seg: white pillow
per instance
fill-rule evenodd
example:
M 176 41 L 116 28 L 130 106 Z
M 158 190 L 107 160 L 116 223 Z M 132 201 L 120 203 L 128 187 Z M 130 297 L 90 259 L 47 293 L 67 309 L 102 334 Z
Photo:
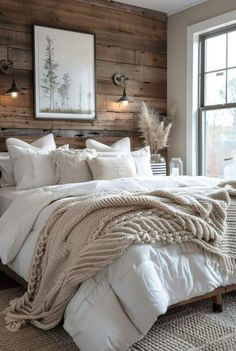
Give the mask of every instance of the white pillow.
M 150 154 L 150 147 L 148 146 L 145 147 L 140 149 L 136 151 L 132 151 L 131 154 L 135 161 L 137 175 L 141 177 L 152 177 L 153 175 L 150 162 L 151 155 Z
M 152 177 L 153 175 L 150 162 L 150 156 L 151 158 L 150 152 L 150 148 L 151 147 L 147 146 L 146 147 L 139 149 L 139 150 L 124 154 L 122 155 L 125 156 L 125 155 L 128 157 L 132 156 L 135 162 L 137 176 L 144 177 Z M 114 152 L 97 152 L 97 156 L 100 157 L 115 157 L 123 154 Z
M 131 150 L 130 138 L 129 137 L 125 137 L 112 144 L 111 146 L 108 146 L 95 140 L 91 139 L 87 139 L 86 142 L 86 147 L 90 149 L 94 149 L 99 152 L 112 152 L 112 151 L 124 153 L 130 152 Z
M 127 177 L 136 177 L 137 175 L 135 165 L 133 158 L 121 155 L 116 157 L 98 157 L 87 160 L 94 179 L 97 180 L 109 180 Z
M 89 158 L 96 157 L 96 150 L 90 150 L 86 149 L 78 150 L 73 149 L 65 150 L 61 150 L 57 149 L 57 150 L 51 152 L 51 156 L 56 168 L 56 177 L 57 183 L 61 184 L 76 183 L 90 181 L 93 179 L 90 169 L 86 161 Z
M 15 138 L 8 138 L 6 141 L 7 148 L 11 145 L 18 146 L 26 148 L 34 146 L 34 147 L 50 151 L 56 149 L 56 146 L 53 134 L 51 133 L 39 139 L 30 144 L 19 139 Z
M 5 152 L 4 153 L 0 153 L 0 168 L 1 174 L 0 183 L 1 187 L 15 185 L 14 173 L 12 161 L 10 157 L 9 153 Z M 53 134 L 49 134 L 37 140 L 30 145 L 32 145 L 36 147 L 50 150 L 56 147 Z M 28 147 L 29 144 L 16 138 L 8 138 L 6 142 L 8 146 L 9 145 L 15 145 Z
M 12 161 L 17 190 L 29 189 L 44 186 L 56 184 L 56 180 L 55 169 L 51 161 L 50 155 L 50 151 L 55 149 L 56 147 L 52 133 L 46 136 L 36 141 L 33 145 L 14 138 L 9 138 L 6 142 L 10 156 Z M 42 148 L 34 146 L 36 145 L 40 146 Z
M 11 186 L 15 185 L 14 174 L 12 164 L 9 153 L 7 152 L 1 152 L 0 155 L 0 168 L 1 174 L 0 183 L 1 187 L 10 186 Z

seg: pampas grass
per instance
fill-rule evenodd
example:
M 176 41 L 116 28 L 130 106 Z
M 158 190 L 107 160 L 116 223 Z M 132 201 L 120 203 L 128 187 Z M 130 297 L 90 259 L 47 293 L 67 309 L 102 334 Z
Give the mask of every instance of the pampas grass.
M 151 153 L 154 154 L 158 153 L 158 151 L 162 149 L 168 145 L 168 138 L 172 124 L 170 121 L 170 117 L 167 121 L 168 124 L 166 126 L 159 113 L 153 109 L 148 108 L 145 102 L 142 102 L 141 107 L 140 114 L 139 112 L 138 128 L 141 133 L 141 136 L 144 141 L 145 145 L 150 145 Z M 171 114 L 174 115 L 175 113 L 175 106 Z

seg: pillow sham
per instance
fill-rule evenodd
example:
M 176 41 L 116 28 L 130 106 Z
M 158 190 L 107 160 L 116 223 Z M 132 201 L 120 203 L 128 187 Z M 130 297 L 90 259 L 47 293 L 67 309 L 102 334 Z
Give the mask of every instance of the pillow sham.
M 99 152 L 113 152 L 113 151 L 117 152 L 126 153 L 131 151 L 130 137 L 125 137 L 112 144 L 111 146 L 108 146 L 102 143 L 92 139 L 87 139 L 86 142 L 86 147 L 89 149 L 94 149 Z
M 32 144 L 29 144 L 25 142 L 15 138 L 9 138 L 6 142 L 7 146 L 13 166 L 14 174 L 16 185 L 17 190 L 22 190 L 40 187 L 50 185 L 56 184 L 55 170 L 50 158 L 50 151 L 56 148 L 54 138 L 52 134 L 51 134 L 39 139 Z
M 12 145 L 27 148 L 31 147 L 30 148 L 34 147 L 50 151 L 56 149 L 56 143 L 55 145 L 54 135 L 51 133 L 44 136 L 42 137 L 30 144 L 19 139 L 15 138 L 8 138 L 6 141 L 7 148 Z
M 57 150 L 51 152 L 52 160 L 56 168 L 56 180 L 58 184 L 76 183 L 89 181 L 93 179 L 91 172 L 86 160 L 91 158 L 96 157 L 96 151 L 87 149 L 77 150 L 73 149 L 65 150 L 61 150 L 57 149 Z
M 0 153 L 0 172 L 1 170 L 0 186 L 2 187 L 15 185 L 16 183 L 14 177 L 14 173 L 12 161 L 10 157 L 9 153 L 5 152 L 6 153 Z M 53 134 L 51 133 L 39 139 L 38 139 L 31 144 L 30 143 L 31 147 L 32 145 L 38 148 L 42 148 L 50 150 L 56 147 Z M 15 145 L 28 147 L 29 144 L 23 141 L 16 138 L 8 138 L 6 142 L 8 148 L 8 145 Z
M 11 158 L 13 162 L 14 175 L 16 183 L 16 190 L 24 190 L 44 186 L 56 184 L 56 179 L 55 170 L 51 162 L 50 155 L 50 151 L 41 149 L 36 150 L 35 148 L 24 148 L 17 146 L 12 145 L 8 147 Z
M 116 157 L 98 157 L 87 160 L 94 179 L 97 180 L 109 180 L 127 177 L 133 177 L 137 176 L 134 160 L 130 157 L 120 155 Z

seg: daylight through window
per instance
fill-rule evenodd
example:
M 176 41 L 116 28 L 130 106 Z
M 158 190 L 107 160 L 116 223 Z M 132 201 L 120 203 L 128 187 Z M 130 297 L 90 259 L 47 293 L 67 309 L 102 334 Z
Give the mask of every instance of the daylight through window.
M 200 82 L 199 135 L 199 156 L 200 174 L 209 176 L 231 178 L 236 177 L 236 27 L 232 27 L 217 32 L 205 35 L 200 38 L 200 77 L 199 82 Z

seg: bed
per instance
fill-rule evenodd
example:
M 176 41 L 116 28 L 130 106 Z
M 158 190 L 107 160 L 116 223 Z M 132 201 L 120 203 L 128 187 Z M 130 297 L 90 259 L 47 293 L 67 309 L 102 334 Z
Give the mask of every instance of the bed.
M 10 186 L 8 187 L 0 188 L 0 216 L 4 213 L 11 204 L 22 192 L 21 191 L 17 191 L 15 186 Z
M 209 257 L 201 251 L 191 248 L 188 252 L 184 251 L 181 245 L 173 244 L 163 245 L 156 243 L 143 245 L 139 244 L 129 246 L 122 256 L 87 280 L 83 282 L 66 307 L 64 318 L 64 328 L 70 334 L 81 351 L 125 350 L 148 332 L 158 316 L 166 312 L 168 308 L 181 304 L 187 303 L 197 299 L 215 297 L 215 310 L 221 310 L 221 294 L 236 288 L 236 274 L 224 274 L 216 264 L 209 264 Z M 47 220 L 56 208 L 70 197 L 77 197 L 93 194 L 98 197 L 105 193 L 129 194 L 133 192 L 149 192 L 160 189 L 193 188 L 215 188 L 220 180 L 201 177 L 143 177 L 139 176 L 114 180 L 91 180 L 87 182 L 43 186 L 30 190 L 17 190 L 13 187 L 1 188 L 0 197 L 3 201 L 1 208 L 2 214 L 0 221 L 0 256 L 5 271 L 20 279 L 21 284 L 27 285 L 33 252 L 38 236 Z

